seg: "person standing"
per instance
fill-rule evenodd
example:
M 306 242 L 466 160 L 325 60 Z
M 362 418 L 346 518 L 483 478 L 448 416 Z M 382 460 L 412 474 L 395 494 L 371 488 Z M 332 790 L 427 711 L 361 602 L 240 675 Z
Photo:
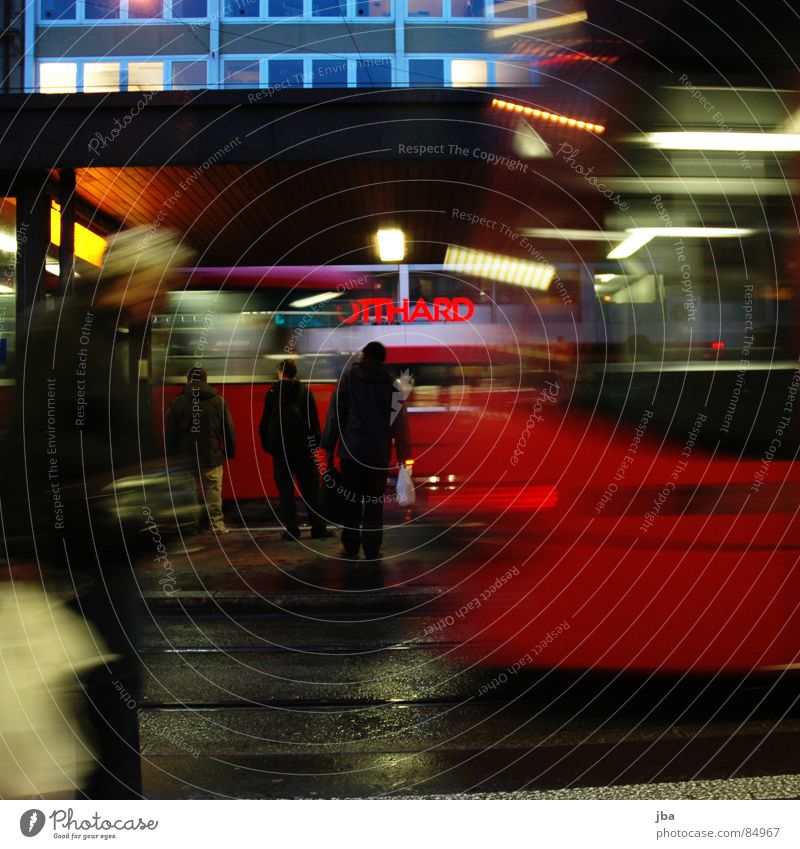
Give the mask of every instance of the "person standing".
M 320 442 L 320 428 L 317 407 L 312 393 L 298 380 L 296 362 L 287 359 L 279 363 L 277 370 L 278 381 L 266 392 L 263 412 L 259 427 L 262 448 L 272 456 L 274 477 L 279 494 L 280 519 L 284 527 L 282 540 L 299 540 L 300 533 L 295 494 L 295 479 L 305 506 L 313 538 L 325 538 L 331 535 L 320 512 L 320 495 L 319 474 L 315 460 L 315 451 Z
M 339 381 L 328 411 L 323 441 L 329 465 L 332 465 L 337 448 L 341 466 L 344 505 L 343 512 L 344 523 L 341 538 L 343 556 L 356 558 L 362 546 L 366 559 L 379 559 L 383 537 L 383 508 L 388 471 L 393 442 L 399 464 L 404 464 L 410 458 L 411 448 L 405 399 L 407 394 L 385 366 L 386 349 L 380 342 L 372 341 L 364 347 L 361 359 L 345 371 Z
M 168 456 L 184 455 L 194 458 L 203 493 L 211 528 L 216 534 L 225 534 L 229 532 L 225 524 L 222 507 L 222 486 L 225 459 L 234 459 L 236 443 L 236 434 L 230 411 L 225 401 L 207 381 L 207 373 L 201 367 L 194 367 L 187 373 L 187 384 L 170 405 L 167 416 L 165 440 L 165 448 Z

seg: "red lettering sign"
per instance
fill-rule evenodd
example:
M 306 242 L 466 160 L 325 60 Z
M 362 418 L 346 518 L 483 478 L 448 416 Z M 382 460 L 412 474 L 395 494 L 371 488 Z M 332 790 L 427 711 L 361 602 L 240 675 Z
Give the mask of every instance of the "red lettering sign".
M 367 324 L 376 323 L 413 322 L 419 320 L 434 322 L 467 322 L 474 316 L 475 304 L 467 298 L 459 297 L 453 299 L 445 298 L 435 298 L 431 306 L 421 297 L 412 306 L 407 299 L 399 304 L 387 298 L 371 298 L 356 300 L 349 303 L 351 312 L 347 316 L 345 305 L 340 305 L 338 310 L 344 324 L 362 323 Z

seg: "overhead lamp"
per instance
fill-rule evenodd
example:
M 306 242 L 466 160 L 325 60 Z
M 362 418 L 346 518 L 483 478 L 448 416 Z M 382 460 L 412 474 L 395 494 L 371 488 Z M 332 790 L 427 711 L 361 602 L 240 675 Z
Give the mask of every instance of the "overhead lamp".
M 75 223 L 74 228 L 74 252 L 76 256 L 95 266 L 100 267 L 103 261 L 103 257 L 107 246 L 107 240 L 82 225 Z M 52 245 L 61 246 L 61 224 L 60 205 L 55 202 L 51 202 L 50 221 L 50 238 Z
M 648 144 L 659 149 L 692 150 L 781 152 L 800 151 L 800 133 L 760 133 L 744 132 L 670 131 L 645 134 L 645 139 Z
M 309 307 L 326 302 L 341 296 L 344 293 L 336 292 L 326 292 L 304 298 L 294 301 L 289 304 L 289 307 L 301 309 Z
M 546 264 L 513 258 L 509 256 L 450 245 L 445 256 L 444 268 L 449 271 L 544 291 L 548 289 L 556 271 L 554 267 Z
M 729 238 L 749 236 L 753 234 L 755 230 L 743 228 L 706 227 L 654 227 L 650 228 L 633 228 L 626 231 L 629 235 L 626 239 L 614 248 L 608 255 L 607 259 L 621 259 L 629 257 L 655 237 L 696 238 Z
M 386 229 L 379 229 L 377 233 L 377 240 L 380 260 L 384 262 L 399 262 L 403 260 L 405 255 L 404 235 L 402 230 L 395 228 L 390 228 Z

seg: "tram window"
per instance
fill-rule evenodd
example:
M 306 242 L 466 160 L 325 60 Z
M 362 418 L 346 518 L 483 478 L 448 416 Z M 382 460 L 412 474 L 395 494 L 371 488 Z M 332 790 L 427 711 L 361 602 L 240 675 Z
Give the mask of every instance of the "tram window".
M 357 85 L 360 87 L 370 87 L 391 86 L 392 80 L 392 69 L 390 60 L 386 59 L 367 59 L 358 61 L 356 69 Z
M 159 18 L 163 16 L 163 4 L 162 0 L 129 0 L 129 5 L 128 14 L 129 18 Z
M 75 92 L 77 88 L 77 64 L 72 62 L 58 62 L 54 63 L 40 63 L 39 68 L 39 92 L 44 93 L 58 93 Z
M 0 269 L 0 342 L 0 379 L 7 379 L 11 377 L 11 368 L 13 360 L 15 333 L 16 275 L 16 243 L 18 236 L 24 238 L 23 225 L 18 235 L 16 228 L 16 202 L 9 198 L 0 198 Z
M 207 17 L 207 0 L 173 0 L 172 11 L 173 19 L 196 18 L 203 18 Z
M 312 5 L 312 15 L 316 17 L 344 17 L 346 13 L 346 0 L 313 0 Z
M 477 303 L 483 291 L 490 298 L 491 282 L 485 281 L 472 281 L 457 275 L 440 274 L 433 272 L 412 272 L 409 276 L 409 297 L 412 302 L 422 298 L 428 301 L 440 297 L 450 298 L 457 297 L 465 297 Z
M 282 88 L 294 88 L 303 87 L 303 60 L 270 60 L 268 64 L 269 72 L 269 85 Z
M 145 90 L 155 91 L 164 89 L 164 62 L 130 62 L 128 66 L 128 91 Z
M 258 60 L 252 61 L 224 61 L 224 86 L 227 88 L 235 88 L 258 87 L 260 81 Z
M 202 88 L 207 86 L 207 70 L 205 60 L 194 62 L 179 62 L 173 61 L 172 66 L 172 85 L 174 89 L 179 89 Z
M 444 77 L 444 65 L 442 60 L 409 60 L 409 85 L 413 87 L 430 87 L 434 86 L 438 87 L 443 85 Z
M 41 9 L 41 15 L 43 19 L 50 20 L 66 20 L 75 19 L 76 15 L 76 0 L 42 0 Z
M 348 79 L 348 64 L 346 59 L 338 60 L 312 60 L 312 76 L 311 81 L 312 87 L 346 87 Z
M 100 63 L 85 63 L 83 67 L 83 92 L 99 92 L 120 91 L 120 65 L 116 62 L 102 62 Z
M 85 17 L 88 19 L 99 20 L 111 18 L 119 18 L 119 0 L 86 0 L 85 5 Z
M 443 13 L 442 10 L 442 0 L 408 0 L 408 17 L 441 17 Z
M 531 67 L 528 62 L 506 61 L 497 61 L 495 64 L 495 78 L 496 84 L 505 86 L 520 85 L 526 86 L 531 84 Z

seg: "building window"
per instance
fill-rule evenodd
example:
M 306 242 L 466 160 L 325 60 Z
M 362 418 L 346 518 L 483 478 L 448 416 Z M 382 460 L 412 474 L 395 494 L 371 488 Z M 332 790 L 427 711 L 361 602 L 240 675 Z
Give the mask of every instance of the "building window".
M 207 18 L 207 0 L 172 0 L 172 15 L 173 19 L 192 18 Z
M 39 90 L 43 93 L 62 93 L 75 92 L 77 88 L 77 64 L 69 62 L 57 63 L 40 63 L 39 68 Z
M 163 62 L 130 62 L 128 65 L 128 82 L 127 89 L 130 91 L 150 91 L 163 90 L 164 86 L 164 66 Z
M 258 60 L 249 60 L 245 61 L 235 60 L 235 61 L 224 61 L 224 88 L 258 88 L 260 84 L 259 64 Z
M 451 0 L 452 17 L 476 17 L 481 18 L 486 16 L 485 0 Z
M 528 86 L 532 83 L 531 67 L 530 63 L 526 62 L 498 60 L 495 64 L 495 80 L 497 85 L 503 86 L 508 85 Z
M 451 64 L 451 79 L 453 87 L 479 87 L 487 85 L 487 62 L 484 60 L 453 60 Z
M 356 17 L 387 17 L 391 16 L 391 0 L 355 0 Z
M 48 20 L 74 20 L 76 17 L 76 0 L 42 0 L 41 7 L 41 14 L 43 19 Z
M 207 68 L 205 60 L 199 61 L 172 61 L 172 89 L 186 89 L 205 88 L 207 85 Z
M 268 62 L 269 84 L 271 86 L 281 88 L 302 88 L 304 80 L 304 64 L 303 60 L 271 60 Z
M 346 59 L 338 59 L 336 60 L 312 60 L 311 86 L 315 88 L 324 87 L 337 87 L 342 88 L 347 87 L 348 79 L 348 63 Z
M 347 0 L 312 0 L 312 15 L 316 17 L 345 17 L 347 13 Z
M 128 17 L 137 19 L 144 18 L 159 18 L 163 17 L 163 5 L 162 0 L 129 0 L 128 11 Z
M 224 16 L 237 18 L 244 17 L 260 17 L 260 0 L 225 0 L 224 9 Z
M 408 0 L 408 17 L 441 17 L 443 13 L 443 9 L 442 0 Z
M 119 18 L 119 0 L 85 0 L 85 18 L 94 20 L 113 19 Z
M 416 59 L 409 59 L 409 86 L 416 87 L 421 87 L 442 86 L 444 82 L 444 60 Z
M 501 18 L 518 18 L 527 19 L 529 16 L 529 9 L 528 0 L 494 0 L 494 16 Z
M 358 60 L 356 68 L 356 83 L 358 87 L 391 87 L 392 83 L 392 68 L 390 60 L 386 59 L 368 59 L 364 60 Z
M 120 64 L 115 62 L 104 62 L 102 63 L 84 63 L 83 68 L 83 91 L 87 93 L 116 91 L 120 91 Z

